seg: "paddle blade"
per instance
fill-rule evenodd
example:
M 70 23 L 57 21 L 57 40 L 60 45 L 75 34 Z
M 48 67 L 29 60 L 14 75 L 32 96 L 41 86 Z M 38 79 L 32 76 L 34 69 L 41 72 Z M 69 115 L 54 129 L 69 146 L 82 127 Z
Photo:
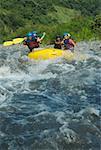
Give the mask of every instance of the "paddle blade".
M 7 41 L 3 43 L 3 46 L 10 46 L 14 44 L 13 41 Z
M 14 40 L 13 38 L 13 43 L 16 44 L 18 44 L 24 41 L 24 38 L 15 38 Z

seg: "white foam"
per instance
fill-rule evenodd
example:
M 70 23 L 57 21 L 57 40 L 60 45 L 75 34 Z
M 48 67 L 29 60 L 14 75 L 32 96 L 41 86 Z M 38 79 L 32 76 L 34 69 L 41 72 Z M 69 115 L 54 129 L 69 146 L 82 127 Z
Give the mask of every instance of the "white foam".
M 46 80 L 52 78 L 56 78 L 57 74 L 54 74 L 50 72 L 49 73 L 43 74 L 31 74 L 31 76 L 30 76 L 32 80 L 37 80 L 35 81 L 40 80 L 44 80 L 45 79 Z
M 66 124 L 67 122 L 65 119 L 65 113 L 63 112 L 56 112 L 55 115 L 57 117 L 56 121 L 60 123 L 61 124 Z
M 69 126 L 65 124 L 65 126 L 64 124 L 61 128 L 60 126 L 60 133 L 63 135 L 66 142 L 67 143 L 72 143 L 76 142 L 77 138 L 77 134 L 72 130 L 67 127 Z
M 6 89 L 4 87 L 0 86 L 0 108 L 2 103 L 3 104 L 6 100 L 10 99 L 8 100 L 10 100 L 13 94 L 11 93 L 13 92 L 10 92 Z
M 75 70 L 75 66 L 74 66 L 71 64 L 56 64 L 55 66 L 59 67 L 59 71 L 62 71 L 67 73 Z
M 0 68 L 0 77 L 2 77 L 10 75 L 11 71 L 9 66 L 3 66 L 1 67 Z
M 88 107 L 88 108 L 81 110 L 78 114 L 78 116 L 85 115 L 83 114 L 89 115 L 93 115 L 93 114 L 99 117 L 99 112 L 100 114 L 99 110 L 96 109 L 92 107 Z
M 46 116 L 50 115 L 50 112 L 46 111 L 43 111 L 39 113 L 34 116 L 34 117 L 38 118 L 36 117 L 42 116 Z

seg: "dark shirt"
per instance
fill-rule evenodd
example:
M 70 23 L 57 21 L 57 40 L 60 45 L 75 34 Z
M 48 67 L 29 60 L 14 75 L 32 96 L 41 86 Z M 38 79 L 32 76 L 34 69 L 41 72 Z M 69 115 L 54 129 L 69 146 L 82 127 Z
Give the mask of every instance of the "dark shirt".
M 54 48 L 61 49 L 62 49 L 62 44 L 61 40 L 55 40 L 55 43 Z
M 36 41 L 38 40 L 25 40 L 24 43 L 24 45 L 27 45 L 30 50 L 31 53 L 34 48 L 38 48 L 39 46 L 39 42 Z

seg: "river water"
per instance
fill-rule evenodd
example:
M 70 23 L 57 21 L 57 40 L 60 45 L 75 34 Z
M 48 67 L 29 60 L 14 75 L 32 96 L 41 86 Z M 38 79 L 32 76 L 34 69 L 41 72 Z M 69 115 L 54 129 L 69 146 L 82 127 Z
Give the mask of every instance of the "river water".
M 0 46 L 0 150 L 100 150 L 101 134 L 100 122 L 101 108 L 101 56 L 100 41 L 96 42 L 84 42 L 78 43 L 77 51 L 88 56 L 86 60 L 72 62 L 62 59 L 51 61 L 30 61 L 23 62 L 22 57 L 24 54 L 24 59 L 29 49 L 20 45 L 8 47 L 4 47 Z

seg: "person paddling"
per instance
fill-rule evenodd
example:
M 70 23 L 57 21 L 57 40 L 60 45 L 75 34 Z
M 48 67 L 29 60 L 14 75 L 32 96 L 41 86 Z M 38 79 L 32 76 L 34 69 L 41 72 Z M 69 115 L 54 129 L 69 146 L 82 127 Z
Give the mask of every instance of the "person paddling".
M 62 49 L 62 46 L 63 44 L 61 36 L 58 35 L 58 37 L 57 35 L 54 43 L 54 48 L 58 49 Z
M 76 45 L 76 44 L 73 39 L 72 39 L 70 34 L 68 33 L 64 33 L 63 37 L 64 49 L 65 50 L 71 50 L 69 51 L 74 52 L 74 48 Z
M 28 33 L 24 40 L 23 44 L 28 46 L 28 47 L 31 53 L 34 49 L 35 48 L 39 48 L 41 42 L 44 38 L 46 34 L 45 31 L 40 38 L 37 34 L 37 32 L 33 31 L 35 32 L 32 32 Z

